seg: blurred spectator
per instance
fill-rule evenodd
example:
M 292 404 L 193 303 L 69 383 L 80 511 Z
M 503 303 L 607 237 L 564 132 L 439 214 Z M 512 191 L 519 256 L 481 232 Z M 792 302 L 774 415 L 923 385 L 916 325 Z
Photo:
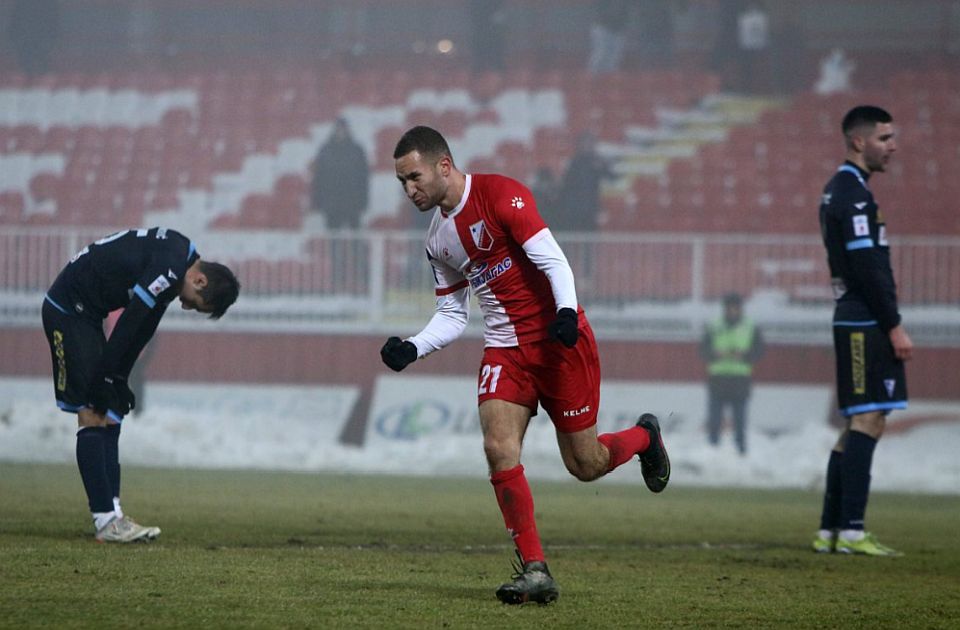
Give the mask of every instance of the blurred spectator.
M 342 117 L 337 119 L 329 137 L 319 150 L 311 165 L 312 177 L 310 203 L 311 210 L 323 214 L 328 228 L 359 228 L 361 214 L 367 209 L 369 190 L 369 167 L 364 149 L 352 138 L 347 121 Z
M 502 0 L 470 0 L 469 7 L 470 30 L 472 38 L 472 61 L 474 71 L 479 73 L 487 71 L 499 72 L 504 70 L 504 56 L 506 13 L 504 9 Z
M 561 183 L 556 215 L 549 215 L 551 228 L 556 231 L 594 231 L 597 226 L 597 218 L 600 206 L 600 186 L 603 181 L 616 177 L 609 163 L 596 152 L 596 144 L 594 136 L 588 131 L 579 136 L 577 148 L 568 165 Z
M 670 0 L 640 0 L 636 3 L 637 21 L 637 43 L 639 50 L 639 56 L 645 67 L 649 64 L 658 65 L 669 65 L 673 60 L 674 34 L 674 9 Z
M 856 63 L 846 56 L 845 52 L 839 48 L 834 48 L 828 56 L 821 60 L 819 77 L 814 87 L 816 94 L 825 95 L 844 92 L 848 92 L 852 89 L 851 78 L 852 73 L 856 67 Z
M 588 62 L 588 70 L 594 74 L 613 72 L 619 70 L 623 59 L 627 41 L 626 33 L 629 20 L 631 3 L 623 0 L 597 0 L 595 7 L 595 12 L 590 29 L 590 54 Z
M 719 442 L 726 407 L 730 408 L 733 421 L 736 446 L 742 456 L 747 450 L 746 434 L 747 414 L 746 409 L 752 387 L 752 375 L 753 365 L 763 353 L 764 345 L 761 333 L 750 320 L 743 316 L 742 297 L 736 293 L 729 293 L 723 299 L 723 317 L 708 326 L 701 341 L 700 354 L 707 364 L 708 380 L 708 414 L 707 421 L 708 439 L 715 447 Z
M 553 170 L 546 166 L 540 166 L 535 173 L 529 187 L 538 207 L 543 215 L 550 217 L 557 211 L 559 184 Z
M 11 40 L 20 70 L 26 74 L 33 76 L 44 74 L 50 70 L 50 58 L 54 51 L 60 32 L 60 14 L 57 0 L 15 0 L 11 14 L 9 26 Z
M 768 14 L 756 3 L 751 3 L 738 17 L 739 72 L 738 80 L 740 89 L 748 92 L 765 93 L 769 90 L 768 74 L 766 70 L 766 57 L 769 53 L 770 41 L 770 26 Z

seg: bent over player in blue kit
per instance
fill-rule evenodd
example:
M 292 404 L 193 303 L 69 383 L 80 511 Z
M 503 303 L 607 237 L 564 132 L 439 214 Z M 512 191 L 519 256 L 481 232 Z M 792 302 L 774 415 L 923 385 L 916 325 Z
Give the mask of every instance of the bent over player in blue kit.
M 94 522 L 95 539 L 100 542 L 129 542 L 157 538 L 160 528 L 142 526 L 123 514 L 120 504 L 120 471 L 118 445 L 122 419 L 137 404 L 126 379 L 143 348 L 151 339 L 170 302 L 179 297 L 182 309 L 198 311 L 218 320 L 237 299 L 240 284 L 230 269 L 221 264 L 202 260 L 190 239 L 175 231 L 156 227 L 121 231 L 98 240 L 79 251 L 62 270 L 46 294 L 42 308 L 42 320 L 51 351 L 56 401 L 61 410 L 78 415 L 76 458 Z M 124 309 L 107 341 L 102 324 L 109 312 Z

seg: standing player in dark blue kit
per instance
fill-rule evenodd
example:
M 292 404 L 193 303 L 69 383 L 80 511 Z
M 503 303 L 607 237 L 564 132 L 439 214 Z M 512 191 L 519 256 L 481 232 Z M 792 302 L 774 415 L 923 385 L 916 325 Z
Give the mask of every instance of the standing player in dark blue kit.
M 859 106 L 848 112 L 841 123 L 847 149 L 846 159 L 824 189 L 819 215 L 836 301 L 833 324 L 837 369 L 838 400 L 841 413 L 847 418 L 847 424 L 830 455 L 820 530 L 812 545 L 815 551 L 880 556 L 900 555 L 894 550 L 879 543 L 873 535 L 864 531 L 864 519 L 869 490 L 873 451 L 884 430 L 886 416 L 891 410 L 907 408 L 907 395 L 904 362 L 912 357 L 913 344 L 901 322 L 891 264 L 886 226 L 867 183 L 872 173 L 883 172 L 896 148 L 891 115 L 879 107 Z
M 135 405 L 135 398 L 126 381 L 137 358 L 154 333 L 169 303 L 178 297 L 184 310 L 196 310 L 218 320 L 238 298 L 239 282 L 225 265 L 201 260 L 192 242 L 180 233 L 163 228 L 119 231 L 81 249 L 61 272 L 46 294 L 42 309 L 43 326 L 51 349 L 56 401 L 61 410 L 78 414 L 76 458 L 94 522 L 97 542 L 129 542 L 154 538 L 161 532 L 157 527 L 143 527 L 124 515 L 119 504 L 120 474 L 118 443 L 122 419 Z M 107 342 L 102 323 L 110 311 L 125 308 Z

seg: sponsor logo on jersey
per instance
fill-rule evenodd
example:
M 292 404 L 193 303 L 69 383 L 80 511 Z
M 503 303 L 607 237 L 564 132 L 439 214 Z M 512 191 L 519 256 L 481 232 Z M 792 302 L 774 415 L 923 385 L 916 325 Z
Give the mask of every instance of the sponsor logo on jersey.
M 509 256 L 493 265 L 489 265 L 485 262 L 478 262 L 473 264 L 468 271 L 467 275 L 471 288 L 475 290 L 495 279 L 512 268 L 512 260 Z
M 167 233 L 168 229 L 164 227 L 159 227 L 156 234 L 156 239 L 165 240 L 167 237 Z
M 864 213 L 859 215 L 854 215 L 852 218 L 854 233 L 857 236 L 869 236 L 869 230 L 868 217 Z
M 830 204 L 832 198 L 832 194 L 830 193 L 824 193 L 821 198 L 821 204 L 826 205 Z
M 168 268 L 168 270 L 167 274 L 171 279 L 176 280 L 178 279 L 178 276 L 172 271 L 173 270 Z
M 475 245 L 479 250 L 488 251 L 492 248 L 493 243 L 493 239 L 483 220 L 482 220 L 469 226 L 470 232 Z
M 525 203 L 520 196 L 515 196 L 511 201 L 511 205 L 515 208 L 520 209 L 524 209 Z
M 171 286 L 165 275 L 159 275 L 148 287 L 149 293 L 156 297 Z
M 854 204 L 854 207 L 858 210 L 862 210 L 866 207 L 867 203 L 868 202 L 859 202 Z

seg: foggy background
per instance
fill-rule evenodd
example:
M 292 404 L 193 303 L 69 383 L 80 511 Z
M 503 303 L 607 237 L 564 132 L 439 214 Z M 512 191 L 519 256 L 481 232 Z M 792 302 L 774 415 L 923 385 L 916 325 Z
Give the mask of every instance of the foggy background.
M 696 348 L 705 324 L 720 315 L 720 296 L 737 290 L 770 344 L 755 371 L 758 385 L 774 388 L 751 418 L 776 416 L 766 437 L 799 425 L 826 426 L 833 421 L 830 283 L 816 219 L 821 189 L 844 157 L 839 121 L 851 106 L 870 102 L 892 112 L 899 136 L 891 170 L 870 181 L 887 224 L 905 325 L 920 349 L 908 370 L 913 426 L 934 425 L 951 437 L 960 432 L 960 212 L 960 2 L 944 0 L 890 1 L 453 1 L 161 0 L 1 1 L 0 22 L 0 380 L 45 386 L 3 389 L 6 425 L 38 401 L 51 408 L 48 423 L 72 424 L 55 410 L 49 386 L 50 360 L 38 317 L 43 293 L 72 254 L 91 241 L 120 228 L 161 225 L 187 233 L 203 257 L 231 265 L 244 285 L 240 300 L 220 323 L 170 309 L 135 376 L 146 384 L 144 411 L 181 393 L 151 394 L 150 385 L 203 384 L 214 398 L 238 383 L 248 392 L 291 386 L 335 392 L 336 403 L 298 411 L 338 444 L 363 448 L 396 397 L 424 400 L 452 374 L 467 383 L 459 400 L 470 408 L 481 347 L 478 313 L 458 344 L 406 370 L 423 379 L 396 393 L 377 353 L 386 336 L 415 334 L 433 313 L 432 280 L 422 247 L 426 219 L 405 199 L 393 173 L 392 149 L 405 128 L 424 123 L 445 133 L 461 170 L 504 173 L 529 185 L 575 270 L 578 294 L 600 341 L 604 375 L 657 399 L 657 384 L 697 388 L 705 376 Z M 698 402 L 680 413 L 695 442 L 702 419 Z M 352 141 L 323 153 L 339 119 Z M 789 398 L 790 388 L 816 387 L 817 396 Z M 956 467 L 940 474 L 960 485 Z

